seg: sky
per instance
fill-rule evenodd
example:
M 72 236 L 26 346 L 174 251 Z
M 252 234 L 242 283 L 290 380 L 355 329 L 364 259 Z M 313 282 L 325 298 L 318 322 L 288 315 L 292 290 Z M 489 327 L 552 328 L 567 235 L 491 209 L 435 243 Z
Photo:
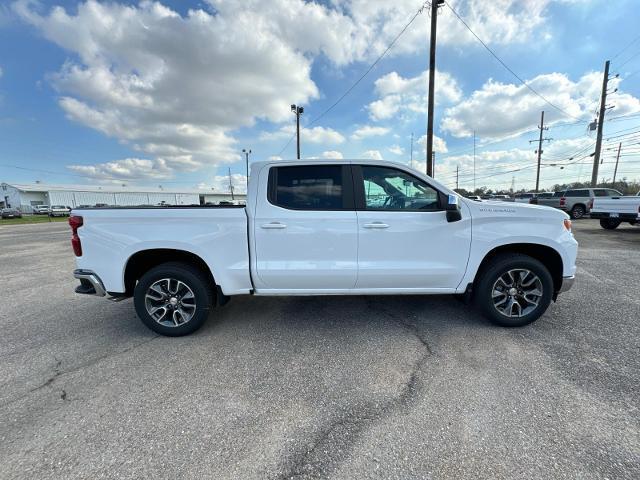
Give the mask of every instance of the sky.
M 303 106 L 301 140 L 302 158 L 378 158 L 404 163 L 424 172 L 430 10 L 415 0 L 331 0 L 327 1 L 277 0 L 46 1 L 0 1 L 0 182 L 103 183 L 226 191 L 230 171 L 236 192 L 245 186 L 245 159 L 242 149 L 251 150 L 250 161 L 295 158 L 295 120 L 290 104 Z M 637 0 L 449 0 L 439 10 L 435 97 L 435 178 L 455 188 L 457 168 L 460 188 L 533 189 L 541 111 L 546 112 L 540 186 L 591 179 L 595 134 L 588 125 L 596 119 L 605 60 L 611 60 L 609 88 L 600 178 L 611 179 L 618 145 L 622 144 L 617 178 L 640 179 L 640 39 L 637 28 Z M 498 58 L 499 62 L 457 17 L 455 11 Z

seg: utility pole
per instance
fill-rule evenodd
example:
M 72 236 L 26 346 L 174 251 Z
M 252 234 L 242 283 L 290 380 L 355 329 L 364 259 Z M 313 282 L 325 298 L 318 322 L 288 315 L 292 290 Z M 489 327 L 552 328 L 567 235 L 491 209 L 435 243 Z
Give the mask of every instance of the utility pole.
M 411 134 L 410 152 L 410 165 L 412 169 L 413 167 L 413 131 Z
M 297 149 L 297 157 L 298 161 L 301 158 L 300 153 L 300 115 L 304 112 L 304 108 L 300 106 L 297 106 L 294 104 L 291 105 L 291 110 L 296 116 L 296 127 Z
M 457 165 L 456 168 L 456 192 L 459 188 L 459 165 Z
M 244 149 L 241 151 L 245 154 L 246 164 L 246 180 L 247 194 L 248 192 L 249 170 L 249 154 L 253 153 L 252 152 L 251 149 Z
M 613 188 L 615 188 L 615 184 L 618 166 L 618 164 L 620 156 L 622 142 L 620 142 L 619 145 L 617 152 L 616 161 L 614 170 L 613 181 Z
M 544 111 L 541 111 L 541 118 L 539 127 L 540 131 L 538 142 L 538 148 L 535 153 L 537 154 L 537 167 L 536 180 L 535 193 L 539 192 L 540 167 L 541 165 L 541 156 L 543 152 L 542 147 L 542 141 L 551 141 L 551 138 L 543 138 L 543 134 L 545 130 L 548 130 L 548 127 L 544 127 Z M 529 143 L 535 142 L 535 140 L 530 140 Z
M 604 119 L 606 107 L 606 103 L 607 89 L 609 77 L 609 68 L 610 62 L 608 59 L 605 63 L 600 106 L 597 127 L 597 134 L 595 151 L 591 182 L 591 186 L 594 187 L 597 185 L 597 180 L 599 163 L 601 152 L 601 148 L 603 131 Z
M 476 184 L 476 134 L 474 129 L 473 131 L 473 187 L 474 191 L 473 193 L 475 196 Z
M 438 7 L 444 3 L 444 0 L 431 0 L 431 19 L 430 42 L 429 69 L 428 101 L 427 122 L 426 157 L 426 172 L 428 176 L 433 176 L 433 166 L 432 162 L 433 146 L 434 101 L 436 47 L 437 21 Z
M 432 174 L 432 178 L 435 178 L 435 152 L 432 152 L 431 163 Z
M 234 192 L 230 168 L 229 166 L 228 170 L 229 186 L 231 195 L 231 199 L 234 200 Z

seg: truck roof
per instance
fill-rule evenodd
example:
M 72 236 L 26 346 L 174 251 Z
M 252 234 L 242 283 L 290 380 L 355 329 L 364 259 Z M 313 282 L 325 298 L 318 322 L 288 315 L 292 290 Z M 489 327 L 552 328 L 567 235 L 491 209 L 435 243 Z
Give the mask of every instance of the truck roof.
M 329 164 L 337 165 L 340 164 L 356 164 L 378 166 L 385 166 L 411 170 L 419 177 L 426 177 L 426 174 L 413 168 L 405 163 L 395 162 L 387 160 L 367 159 L 335 159 L 313 158 L 309 158 L 300 160 L 294 159 L 288 160 L 284 159 L 252 162 L 250 166 L 251 170 L 255 169 L 260 170 L 265 166 L 271 165 L 282 166 L 306 165 Z M 429 177 L 429 182 L 435 183 L 438 187 L 450 193 L 455 193 L 453 190 L 438 181 L 437 178 Z

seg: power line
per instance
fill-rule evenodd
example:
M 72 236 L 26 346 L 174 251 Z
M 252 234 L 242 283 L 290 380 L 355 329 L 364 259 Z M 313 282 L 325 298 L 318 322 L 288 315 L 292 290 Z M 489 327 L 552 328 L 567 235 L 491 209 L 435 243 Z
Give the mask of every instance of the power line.
M 640 69 L 639 69 L 627 75 L 623 78 L 620 80 L 626 80 L 631 77 L 639 73 L 640 73 Z
M 375 67 L 386 55 L 393 47 L 398 40 L 415 20 L 424 10 L 428 6 L 432 5 L 429 1 L 425 1 L 408 22 L 393 39 L 387 47 L 354 83 L 332 104 L 308 123 L 307 126 L 311 126 L 321 119 L 342 101 Z M 292 141 L 295 135 L 293 135 L 277 155 L 280 156 Z
M 613 61 L 615 59 L 637 41 L 640 40 L 640 35 L 636 37 L 628 43 L 610 59 Z
M 567 112 L 551 102 L 536 90 L 532 87 L 517 74 L 493 51 L 471 28 L 449 3 L 445 1 L 447 6 L 458 19 L 469 31 L 482 45 L 496 60 L 528 89 L 555 109 L 574 119 L 579 120 L 579 118 Z
M 620 65 L 617 66 L 617 70 L 621 69 L 622 67 L 628 63 L 633 59 L 639 55 L 640 55 L 640 50 L 634 54 L 630 57 L 624 62 Z

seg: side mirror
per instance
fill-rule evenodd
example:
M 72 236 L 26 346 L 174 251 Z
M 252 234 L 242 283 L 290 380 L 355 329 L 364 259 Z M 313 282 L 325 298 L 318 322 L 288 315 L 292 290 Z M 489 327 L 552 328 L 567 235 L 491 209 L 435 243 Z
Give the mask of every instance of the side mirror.
M 454 195 L 448 195 L 448 201 L 446 207 L 446 218 L 448 222 L 454 222 L 458 221 L 462 219 L 458 196 Z

